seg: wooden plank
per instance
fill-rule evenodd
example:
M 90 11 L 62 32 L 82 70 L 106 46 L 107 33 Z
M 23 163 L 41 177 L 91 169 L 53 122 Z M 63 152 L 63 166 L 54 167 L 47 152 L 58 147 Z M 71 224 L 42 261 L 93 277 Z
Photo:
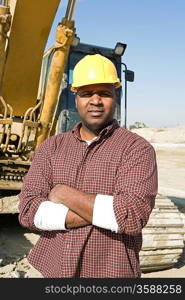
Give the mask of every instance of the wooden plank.
M 183 227 L 183 223 L 181 219 L 180 218 L 174 219 L 170 220 L 172 219 L 165 218 L 167 219 L 159 218 L 150 218 L 147 224 L 147 226 L 158 226 L 156 227 L 161 226 L 167 226 L 171 227 L 178 226 Z
M 164 257 L 163 255 L 159 256 L 142 257 L 141 255 L 140 260 L 140 265 L 145 266 L 156 265 L 156 264 L 160 265 L 164 265 L 169 264 L 176 263 L 179 257 L 179 255 L 174 255 L 169 254 L 167 258 L 167 256 Z
M 172 234 L 168 233 L 170 234 L 166 233 L 168 234 L 159 234 L 161 235 L 155 234 L 145 235 L 143 236 L 143 240 L 145 240 L 149 242 L 149 241 L 153 242 L 151 241 L 158 241 L 173 240 L 181 240 L 183 239 L 183 235 L 181 234 L 175 234 L 177 233 Z
M 181 255 L 183 253 L 183 249 L 181 248 L 175 248 L 177 249 L 171 248 L 173 249 L 159 249 L 155 250 L 157 249 L 153 250 L 141 250 L 139 255 L 142 256 L 152 256 L 150 255 L 154 256 L 163 255 L 163 256 L 171 254 Z
M 179 227 L 157 227 L 153 226 L 155 227 L 147 227 L 143 228 L 142 233 L 146 236 L 150 234 L 158 234 L 156 235 L 165 234 L 169 234 L 178 233 L 183 235 L 185 232 L 185 228 L 181 226 Z
M 153 241 L 144 239 L 142 245 L 142 249 L 161 249 L 165 248 L 163 249 L 170 248 L 184 248 L 184 245 L 183 240 L 176 240 L 160 241 Z
M 143 273 L 145 273 L 149 272 L 162 270 L 167 269 L 171 267 L 173 267 L 174 263 L 170 263 L 172 264 L 163 265 L 147 266 L 142 266 L 141 269 Z
M 166 219 L 170 219 L 170 220 L 173 224 L 173 219 L 180 219 L 182 223 L 182 221 L 180 216 L 180 212 L 170 212 L 161 211 L 157 212 L 154 212 L 151 214 L 149 219 L 158 218 Z

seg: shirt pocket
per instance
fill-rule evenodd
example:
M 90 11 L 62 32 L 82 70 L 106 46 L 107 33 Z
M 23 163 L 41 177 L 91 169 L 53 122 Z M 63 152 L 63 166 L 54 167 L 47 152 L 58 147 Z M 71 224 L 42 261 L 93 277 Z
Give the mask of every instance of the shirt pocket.
M 116 181 L 116 177 L 118 168 L 118 164 L 117 160 L 107 160 L 101 158 L 101 159 L 95 161 L 86 167 L 86 168 L 83 185 L 84 189 L 88 192 L 88 187 L 90 188 L 89 192 L 103 194 L 113 194 Z

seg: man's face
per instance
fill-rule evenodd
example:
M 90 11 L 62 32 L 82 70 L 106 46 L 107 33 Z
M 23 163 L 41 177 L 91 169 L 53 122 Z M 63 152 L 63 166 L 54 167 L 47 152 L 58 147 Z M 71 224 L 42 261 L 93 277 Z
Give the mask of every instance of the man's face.
M 115 110 L 116 104 L 115 89 L 112 84 L 92 84 L 94 85 L 89 85 L 78 88 L 76 99 L 76 105 L 77 109 L 82 121 L 83 128 L 93 132 L 93 133 L 97 133 L 106 126 L 106 124 L 110 122 L 113 118 Z

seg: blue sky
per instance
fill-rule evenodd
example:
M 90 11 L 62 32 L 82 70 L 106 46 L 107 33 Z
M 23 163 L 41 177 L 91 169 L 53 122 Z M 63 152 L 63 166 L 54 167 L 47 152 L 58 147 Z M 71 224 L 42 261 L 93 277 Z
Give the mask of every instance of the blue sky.
M 79 0 L 77 3 L 74 17 L 77 34 L 80 38 L 81 42 L 113 48 L 117 42 L 127 43 L 127 48 L 122 60 L 127 66 L 127 68 L 135 72 L 135 82 L 128 82 L 127 101 L 127 119 L 128 125 L 132 124 L 136 121 L 144 122 L 148 127 L 169 127 L 185 125 L 185 0 L 179 0 L 97 0 Z M 54 44 L 54 35 L 58 22 L 64 17 L 67 1 L 63 0 L 57 12 L 47 44 L 47 48 Z M 124 74 L 122 79 L 124 82 Z

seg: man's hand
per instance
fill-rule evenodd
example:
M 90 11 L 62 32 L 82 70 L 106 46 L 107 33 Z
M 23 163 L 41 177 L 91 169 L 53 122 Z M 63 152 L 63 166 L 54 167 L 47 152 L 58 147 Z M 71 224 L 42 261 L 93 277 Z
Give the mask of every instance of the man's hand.
M 53 202 L 55 203 L 59 203 L 66 204 L 65 202 L 67 199 L 67 197 L 71 197 L 71 193 L 76 190 L 66 185 L 58 184 L 50 191 L 50 192 L 48 196 L 48 199 Z
M 91 223 L 92 221 L 94 203 L 95 197 L 96 199 L 96 194 L 85 193 L 85 192 L 76 189 L 68 186 L 67 185 L 57 184 L 51 191 L 48 196 L 48 199 L 53 202 L 57 203 L 61 203 L 65 205 L 71 210 L 80 216 L 84 219 Z

